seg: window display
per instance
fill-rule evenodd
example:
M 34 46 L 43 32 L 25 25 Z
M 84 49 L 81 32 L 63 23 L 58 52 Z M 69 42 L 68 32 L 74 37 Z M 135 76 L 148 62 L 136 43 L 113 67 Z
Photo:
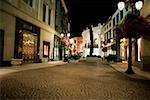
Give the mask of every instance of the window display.
M 34 62 L 35 50 L 37 49 L 35 49 L 37 45 L 36 46 L 37 42 L 37 38 L 36 35 L 35 35 L 32 33 L 25 31 L 23 33 L 23 45 L 22 58 L 24 59 L 24 63 L 28 63 L 32 62 L 30 63 Z
M 50 46 L 50 42 L 43 41 L 43 57 L 49 57 Z

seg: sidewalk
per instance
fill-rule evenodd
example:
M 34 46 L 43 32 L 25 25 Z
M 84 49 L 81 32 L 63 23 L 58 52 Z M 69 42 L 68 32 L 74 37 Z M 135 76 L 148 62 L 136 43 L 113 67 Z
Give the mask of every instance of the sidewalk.
M 126 74 L 125 71 L 127 70 L 128 64 L 127 63 L 123 63 L 119 62 L 121 63 L 113 63 L 109 65 L 114 68 L 116 70 L 123 73 L 128 76 L 134 78 L 141 79 L 150 80 L 150 71 L 144 71 L 137 67 L 133 66 L 132 65 L 133 71 L 136 73 L 134 74 Z
M 15 72 L 27 70 L 36 69 L 42 68 L 51 67 L 58 65 L 62 65 L 67 64 L 67 62 L 59 61 L 49 61 L 51 62 L 39 63 L 25 64 L 18 66 L 10 66 L 6 67 L 8 66 L 4 67 L 0 67 L 0 76 L 2 76 L 2 75 Z

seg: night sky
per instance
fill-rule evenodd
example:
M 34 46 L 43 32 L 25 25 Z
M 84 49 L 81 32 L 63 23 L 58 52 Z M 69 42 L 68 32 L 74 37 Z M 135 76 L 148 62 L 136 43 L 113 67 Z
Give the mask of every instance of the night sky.
M 117 7 L 117 4 L 118 0 L 65 0 L 67 7 L 69 11 L 69 18 L 71 21 L 71 35 L 72 37 L 76 36 L 80 36 L 82 32 L 82 30 L 86 28 L 89 25 L 94 25 L 94 26 L 98 24 L 99 23 L 105 23 L 109 17 L 113 14 Z

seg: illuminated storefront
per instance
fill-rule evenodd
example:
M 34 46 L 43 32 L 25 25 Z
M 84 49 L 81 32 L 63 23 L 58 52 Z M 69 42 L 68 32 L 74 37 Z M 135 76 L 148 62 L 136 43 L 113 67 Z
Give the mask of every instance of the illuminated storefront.
M 133 50 L 133 56 L 132 54 L 133 58 L 133 62 L 141 62 L 142 58 L 142 38 L 138 38 L 140 39 L 134 39 L 133 44 L 132 42 Z M 120 40 L 120 58 L 123 62 L 128 60 L 128 39 L 123 38 L 123 39 Z
M 48 59 L 44 59 L 47 61 L 49 61 L 50 51 L 50 42 L 44 41 L 43 42 L 43 57 Z
M 30 63 L 37 62 L 39 61 L 39 57 L 38 52 L 39 54 L 39 41 L 40 29 L 37 27 L 29 23 L 18 18 L 16 18 L 16 27 L 15 42 L 15 58 L 19 59 L 23 59 L 23 63 Z
M 128 57 L 128 40 L 124 38 L 120 40 L 120 59 L 123 61 L 127 61 Z
M 140 38 L 138 39 L 137 40 L 137 48 L 138 46 L 137 51 L 137 61 L 141 61 L 141 56 L 142 50 L 141 46 L 142 48 L 141 44 L 142 46 L 141 42 L 141 38 Z
M 25 31 L 25 29 L 22 33 L 23 37 L 22 48 L 22 58 L 25 64 L 26 63 L 33 63 L 35 58 L 35 55 L 36 51 L 35 53 L 37 46 L 37 35 L 32 33 L 28 31 Z

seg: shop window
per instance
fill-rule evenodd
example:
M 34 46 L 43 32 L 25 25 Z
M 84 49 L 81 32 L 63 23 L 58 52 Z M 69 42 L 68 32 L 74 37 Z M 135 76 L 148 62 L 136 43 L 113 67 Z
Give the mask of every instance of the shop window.
M 43 57 L 49 57 L 50 45 L 50 43 L 45 41 L 43 41 Z
M 140 37 L 137 41 L 138 50 L 137 55 L 138 53 L 137 57 L 137 61 L 141 61 L 141 39 Z

